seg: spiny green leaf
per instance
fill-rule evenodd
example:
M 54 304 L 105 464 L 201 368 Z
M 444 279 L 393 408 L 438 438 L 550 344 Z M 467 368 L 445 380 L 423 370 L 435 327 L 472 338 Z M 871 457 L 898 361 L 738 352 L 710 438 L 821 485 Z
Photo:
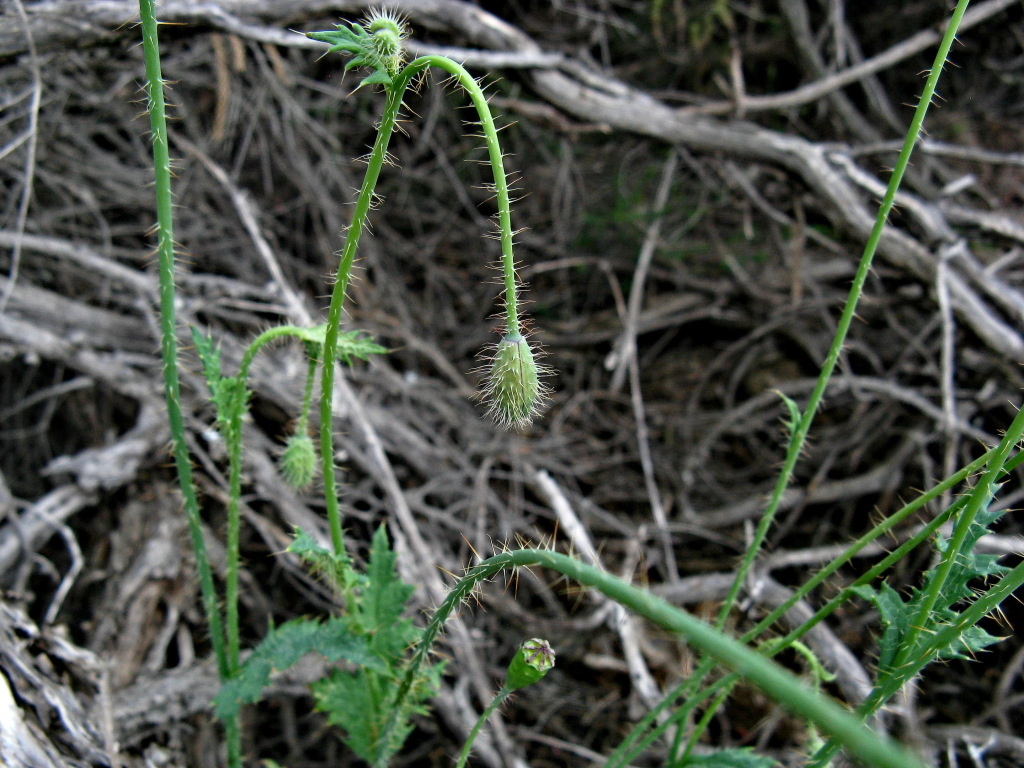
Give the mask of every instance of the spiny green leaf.
M 439 664 L 425 669 L 406 698 L 388 744 L 379 743 L 380 736 L 391 713 L 393 699 L 398 687 L 398 677 L 384 677 L 368 669 L 360 669 L 353 672 L 336 670 L 328 677 L 311 685 L 318 711 L 327 713 L 330 722 L 344 730 L 343 742 L 366 762 L 376 762 L 382 753 L 386 757 L 397 753 L 413 727 L 409 721 L 411 714 L 421 714 L 427 712 L 423 702 L 435 693 L 439 685 L 443 665 Z
M 211 339 L 202 335 L 194 326 L 191 332 L 197 350 L 216 411 L 218 424 L 223 429 L 244 412 L 248 401 L 249 393 L 240 380 L 235 377 L 222 376 L 219 348 L 215 347 Z
M 387 354 L 390 350 L 375 343 L 371 337 L 358 330 L 339 333 L 336 347 L 338 357 L 351 367 L 353 358 L 368 361 L 370 356 L 376 354 Z
M 364 627 L 371 631 L 391 625 L 400 619 L 405 607 L 405 603 L 415 590 L 399 578 L 395 566 L 397 555 L 391 550 L 385 526 L 381 525 L 373 536 L 370 555 L 366 573 L 368 582 L 361 592 L 358 609 L 359 615 Z
M 375 84 L 391 85 L 393 81 L 392 77 L 383 69 L 379 69 L 369 75 L 361 80 L 358 87 Z
M 1001 574 L 1009 570 L 998 563 L 997 556 L 973 553 L 973 549 L 992 523 L 999 519 L 1002 512 L 989 512 L 990 496 L 984 508 L 978 512 L 969 528 L 960 553 L 951 556 L 949 540 L 941 536 L 935 538 L 935 548 L 945 557 L 954 556 L 954 561 L 938 593 L 938 598 L 931 608 L 927 623 L 915 644 L 924 654 L 928 636 L 941 627 L 957 624 L 961 617 L 955 606 L 973 598 L 972 582 Z M 878 666 L 881 674 L 894 674 L 894 661 L 902 651 L 907 637 L 939 575 L 938 568 L 925 572 L 922 588 L 913 589 L 906 600 L 884 582 L 877 590 L 869 586 L 854 587 L 855 594 L 874 603 L 878 610 L 883 630 L 879 643 L 880 648 Z M 960 638 L 934 652 L 934 657 L 941 659 L 967 659 L 1002 639 L 975 625 L 964 627 Z
M 368 360 L 371 355 L 389 353 L 388 349 L 375 343 L 371 336 L 360 330 L 339 332 L 336 343 L 337 357 L 351 367 L 353 359 Z M 308 343 L 315 344 L 322 348 L 326 335 L 326 323 L 304 329 L 296 336 Z

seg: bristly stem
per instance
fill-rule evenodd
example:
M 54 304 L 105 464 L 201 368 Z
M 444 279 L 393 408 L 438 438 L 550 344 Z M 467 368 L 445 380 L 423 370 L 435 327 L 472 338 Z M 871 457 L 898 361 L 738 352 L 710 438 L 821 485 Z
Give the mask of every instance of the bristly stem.
M 739 641 L 649 592 L 566 555 L 548 550 L 524 549 L 499 554 L 470 568 L 468 575 L 459 581 L 436 611 L 422 637 L 394 701 L 396 709 L 402 702 L 426 657 L 435 638 L 450 615 L 479 584 L 505 569 L 538 566 L 550 569 L 598 591 L 657 625 L 685 637 L 693 647 L 762 688 L 771 698 L 843 743 L 854 755 L 879 768 L 919 768 L 922 764 L 917 758 L 885 736 L 872 731 L 829 697 L 808 689 L 792 674 Z M 396 723 L 392 717 L 385 725 L 381 738 L 386 739 Z
M 321 460 L 326 505 L 333 546 L 337 554 L 344 554 L 342 523 L 336 487 L 333 441 L 333 393 L 337 343 L 344 303 L 359 240 L 372 206 L 374 192 L 385 158 L 405 92 L 411 82 L 429 67 L 437 67 L 451 74 L 470 97 L 477 112 L 488 151 L 496 195 L 504 280 L 505 325 L 508 335 L 520 334 L 509 194 L 496 128 L 484 94 L 476 80 L 459 64 L 442 56 L 428 55 L 416 59 L 405 66 L 386 89 L 386 102 L 340 258 L 329 307 L 322 363 L 320 406 L 320 440 Z
M 157 245 L 161 323 L 161 343 L 165 395 L 171 438 L 171 444 L 200 583 L 200 589 L 219 675 L 223 681 L 228 678 L 231 670 L 212 572 L 203 537 L 202 524 L 187 445 L 180 401 L 180 389 L 178 373 L 174 271 L 173 201 L 171 189 L 171 172 L 157 22 L 153 0 L 139 0 L 147 83 L 148 107 L 152 137 L 157 219 Z M 241 753 L 237 720 L 226 723 L 229 766 L 241 766 Z
M 756 557 L 773 522 L 800 455 L 832 374 L 837 364 L 884 229 L 895 200 L 896 195 L 920 132 L 946 58 L 969 0 L 960 0 L 937 52 L 935 60 L 890 179 L 874 224 L 855 274 L 848 298 L 840 317 L 835 335 L 815 387 L 791 437 L 784 464 L 771 498 L 744 558 L 738 569 L 731 589 L 719 613 L 716 626 L 723 627 L 733 607 Z

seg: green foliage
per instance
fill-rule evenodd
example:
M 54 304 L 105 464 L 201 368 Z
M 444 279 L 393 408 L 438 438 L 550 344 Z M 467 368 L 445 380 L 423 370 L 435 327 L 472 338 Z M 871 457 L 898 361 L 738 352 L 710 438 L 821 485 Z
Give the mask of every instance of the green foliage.
M 354 600 L 348 611 L 353 625 L 367 641 L 370 650 L 382 664 L 373 667 L 366 665 L 353 671 L 337 669 L 326 679 L 317 682 L 312 687 L 318 710 L 326 712 L 330 721 L 344 730 L 343 741 L 360 757 L 371 763 L 391 755 L 399 749 L 412 728 L 408 721 L 412 714 L 425 712 L 423 702 L 437 690 L 442 664 L 426 667 L 416 681 L 409 695 L 399 706 L 396 726 L 390 730 L 387 739 L 381 739 L 386 724 L 391 716 L 404 667 L 403 660 L 406 649 L 420 639 L 423 631 L 403 616 L 406 602 L 415 589 L 400 579 L 395 570 L 396 555 L 390 548 L 385 528 L 381 526 L 374 536 L 366 573 L 354 590 Z
M 776 394 L 782 399 L 787 408 L 790 417 L 786 424 L 787 431 L 791 438 L 795 435 L 801 421 L 802 415 L 796 402 L 779 390 L 775 390 Z
M 223 719 L 236 717 L 241 705 L 258 701 L 273 672 L 289 668 L 307 653 L 315 650 L 332 661 L 343 659 L 368 669 L 385 670 L 387 665 L 371 650 L 368 638 L 356 631 L 349 616 L 330 617 L 323 622 L 313 619 L 298 618 L 271 629 L 242 665 L 235 676 L 224 684 L 214 702 L 217 715 Z
M 226 681 L 215 701 L 216 712 L 221 719 L 235 718 L 242 705 L 258 701 L 272 674 L 294 665 L 304 654 L 315 651 L 332 661 L 345 660 L 354 665 L 354 669 L 336 669 L 326 678 L 311 685 L 318 710 L 327 713 L 330 722 L 343 728 L 343 742 L 368 763 L 398 750 L 412 728 L 408 721 L 412 714 L 425 712 L 424 702 L 436 691 L 443 665 L 429 666 L 421 672 L 410 696 L 400 705 L 398 724 L 383 742 L 380 737 L 392 712 L 404 665 L 405 650 L 422 636 L 422 631 L 403 615 L 414 587 L 400 580 L 395 570 L 396 556 L 390 546 L 384 525 L 375 532 L 365 575 L 351 571 L 346 557 L 321 548 L 312 537 L 297 528 L 294 541 L 287 551 L 297 555 L 305 565 L 337 587 L 352 586 L 344 592 L 351 600 L 346 614 L 322 620 L 300 618 L 271 629 L 230 680 Z
M 212 339 L 201 334 L 198 329 L 192 326 L 191 331 L 193 340 L 202 365 L 206 381 L 210 391 L 212 401 L 215 407 L 218 425 L 221 429 L 226 429 L 244 413 L 249 395 L 244 381 L 238 377 L 223 376 L 221 372 L 220 351 L 213 343 Z
M 970 582 L 1004 574 L 1009 569 L 997 563 L 997 556 L 973 553 L 976 542 L 988 531 L 988 527 L 1001 516 L 1002 512 L 991 512 L 986 509 L 979 512 L 969 528 L 962 551 L 955 553 L 949 551 L 948 540 L 940 536 L 936 539 L 936 548 L 944 558 L 953 557 L 954 561 L 948 576 L 938 588 L 938 598 L 929 614 L 923 631 L 910 633 L 920 615 L 922 605 L 932 592 L 939 570 L 936 566 L 925 573 L 923 587 L 913 589 L 906 600 L 884 581 L 878 589 L 866 585 L 854 588 L 857 594 L 873 602 L 878 609 L 883 631 L 880 641 L 879 668 L 880 676 L 894 676 L 900 672 L 894 662 L 901 653 L 906 658 L 915 658 L 928 652 L 930 636 L 937 630 L 957 623 L 960 617 L 957 605 L 974 597 Z M 1001 640 L 976 624 L 966 627 L 956 640 L 938 650 L 937 659 L 971 659 L 976 653 Z M 904 641 L 909 635 L 915 638 L 914 649 L 904 649 Z
M 389 353 L 388 349 L 375 343 L 372 338 L 363 331 L 357 330 L 339 331 L 336 342 L 335 349 L 337 357 L 350 367 L 356 359 L 367 361 L 371 355 Z M 325 343 L 327 324 L 325 323 L 309 328 L 296 329 L 295 337 L 322 348 Z

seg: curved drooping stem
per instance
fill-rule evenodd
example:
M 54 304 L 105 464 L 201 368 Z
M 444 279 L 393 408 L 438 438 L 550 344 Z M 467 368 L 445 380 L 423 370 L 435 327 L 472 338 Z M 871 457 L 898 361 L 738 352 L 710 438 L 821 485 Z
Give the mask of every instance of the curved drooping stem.
M 520 334 L 509 193 L 496 127 L 483 92 L 476 80 L 459 64 L 442 56 L 430 55 L 418 58 L 406 65 L 387 87 L 386 102 L 342 251 L 329 305 L 321 378 L 320 421 L 320 448 L 326 507 L 334 550 L 338 554 L 344 554 L 341 515 L 337 496 L 333 444 L 333 393 L 337 342 L 347 289 L 360 237 L 373 203 L 374 191 L 387 155 L 387 151 L 405 93 L 411 82 L 432 66 L 448 72 L 469 95 L 478 115 L 492 170 L 497 203 L 504 283 L 505 322 L 507 335 L 516 337 Z
M 773 699 L 833 737 L 858 757 L 879 768 L 920 768 L 922 762 L 886 737 L 875 733 L 829 697 L 815 692 L 804 685 L 795 676 L 746 645 L 646 590 L 635 587 L 599 569 L 560 553 L 546 550 L 524 549 L 501 554 L 486 560 L 469 569 L 469 573 L 454 586 L 429 623 L 412 659 L 393 706 L 396 711 L 409 690 L 435 639 L 450 615 L 472 592 L 478 585 L 505 569 L 536 566 L 548 568 L 598 591 L 661 627 L 684 636 L 689 644 L 760 687 Z M 394 717 L 386 726 L 381 738 L 386 738 L 395 724 Z

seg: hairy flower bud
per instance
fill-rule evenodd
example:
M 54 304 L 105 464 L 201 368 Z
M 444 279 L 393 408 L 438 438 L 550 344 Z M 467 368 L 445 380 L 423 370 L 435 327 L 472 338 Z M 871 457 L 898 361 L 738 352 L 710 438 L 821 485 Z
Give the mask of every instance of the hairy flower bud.
M 538 412 L 545 391 L 539 380 L 539 371 L 529 344 L 523 336 L 517 333 L 506 335 L 499 344 L 491 365 L 485 394 L 490 401 L 490 413 L 499 424 L 513 428 L 520 428 L 529 424 Z
M 294 488 L 301 490 L 307 488 L 312 482 L 316 474 L 317 466 L 317 455 L 312 439 L 306 434 L 293 434 L 287 442 L 285 449 L 280 458 L 279 466 L 286 482 Z
M 536 638 L 524 641 L 508 666 L 505 687 L 510 690 L 516 690 L 536 683 L 548 673 L 555 665 L 555 653 L 547 640 Z

